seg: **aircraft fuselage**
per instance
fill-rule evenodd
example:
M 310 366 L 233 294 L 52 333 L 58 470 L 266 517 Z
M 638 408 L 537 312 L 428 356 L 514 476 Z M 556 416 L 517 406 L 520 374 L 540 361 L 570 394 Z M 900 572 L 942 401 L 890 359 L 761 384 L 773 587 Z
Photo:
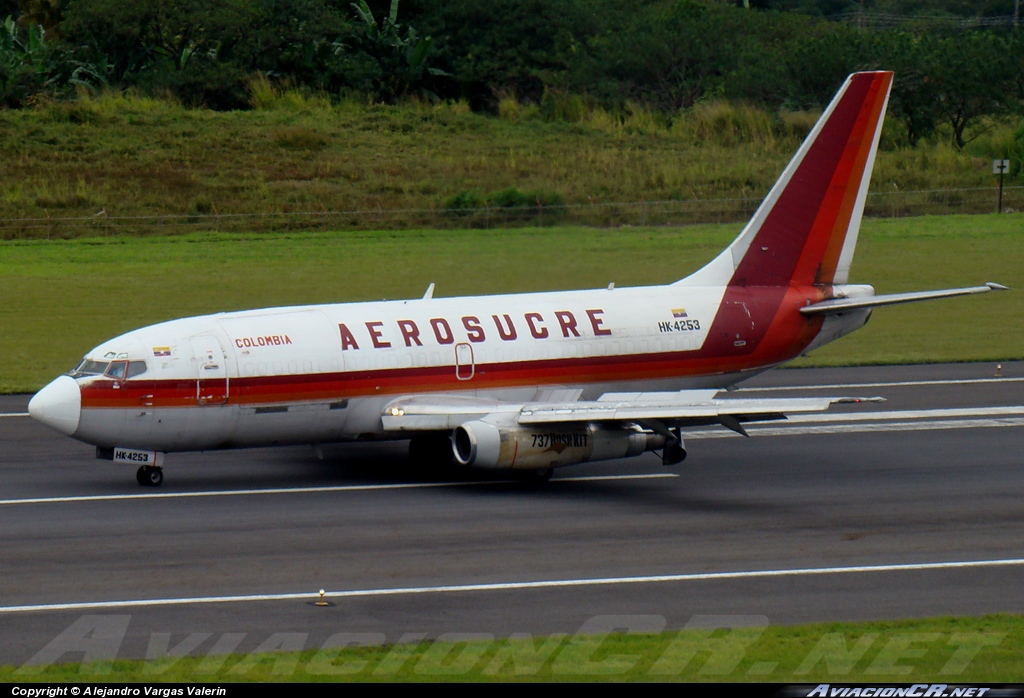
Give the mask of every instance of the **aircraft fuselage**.
M 81 415 L 72 436 L 107 449 L 116 446 L 169 452 L 234 447 L 403 437 L 382 429 L 381 410 L 396 397 L 428 393 L 452 393 L 530 402 L 553 390 L 591 400 L 606 392 L 722 388 L 797 356 L 812 344 L 827 320 L 799 315 L 798 308 L 826 298 L 825 288 L 746 288 L 740 297 L 725 299 L 725 289 L 669 286 L 293 307 L 221 314 L 177 320 L 139 329 L 106 342 L 89 352 L 85 360 L 107 365 L 103 373 L 74 378 L 81 392 Z M 862 325 L 870 310 L 846 321 L 846 332 Z M 118 364 L 146 370 L 128 377 Z

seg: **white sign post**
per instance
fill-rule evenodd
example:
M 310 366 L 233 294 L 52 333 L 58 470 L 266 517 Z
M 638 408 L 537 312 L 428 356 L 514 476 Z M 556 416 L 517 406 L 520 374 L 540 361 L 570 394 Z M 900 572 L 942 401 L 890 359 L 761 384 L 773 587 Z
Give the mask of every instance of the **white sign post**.
M 1002 206 L 1003 188 L 1004 174 L 1009 173 L 1010 159 L 997 159 L 993 161 L 993 173 L 999 174 L 999 195 L 997 211 L 998 213 L 1002 213 Z

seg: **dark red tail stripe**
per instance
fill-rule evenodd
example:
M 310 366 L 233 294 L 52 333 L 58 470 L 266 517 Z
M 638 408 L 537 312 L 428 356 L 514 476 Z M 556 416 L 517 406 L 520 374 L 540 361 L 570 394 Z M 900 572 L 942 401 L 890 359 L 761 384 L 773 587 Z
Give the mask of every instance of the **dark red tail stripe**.
M 786 286 L 794 281 L 809 283 L 814 279 L 793 280 L 793 274 L 833 180 L 834 175 L 857 124 L 873 81 L 874 74 L 859 74 L 854 76 L 849 86 L 763 223 L 748 251 L 740 262 L 729 286 Z

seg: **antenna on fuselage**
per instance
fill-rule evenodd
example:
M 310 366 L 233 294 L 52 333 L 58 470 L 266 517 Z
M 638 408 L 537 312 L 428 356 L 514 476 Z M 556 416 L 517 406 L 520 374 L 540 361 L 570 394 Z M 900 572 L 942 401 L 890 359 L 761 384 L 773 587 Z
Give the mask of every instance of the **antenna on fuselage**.
M 427 300 L 432 299 L 435 286 L 435 282 L 431 282 L 427 288 L 422 299 Z

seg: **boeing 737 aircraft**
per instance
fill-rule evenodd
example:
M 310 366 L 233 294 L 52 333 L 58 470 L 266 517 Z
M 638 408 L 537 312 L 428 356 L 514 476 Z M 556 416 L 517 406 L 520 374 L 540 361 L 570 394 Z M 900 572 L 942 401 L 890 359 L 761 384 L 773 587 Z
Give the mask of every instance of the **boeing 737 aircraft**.
M 726 250 L 693 275 L 665 286 L 435 299 L 431 290 L 416 300 L 275 308 L 180 319 L 129 332 L 90 350 L 77 368 L 44 387 L 28 404 L 32 418 L 97 448 L 97 457 L 138 465 L 139 484 L 160 485 L 165 452 L 382 439 L 410 439 L 413 457 L 527 472 L 546 479 L 555 467 L 660 451 L 665 465 L 685 458 L 682 427 L 719 424 L 744 434 L 744 422 L 784 418 L 787 413 L 822 410 L 842 398 L 770 399 L 715 398 L 716 392 L 832 341 L 864 325 L 875 306 L 999 290 L 998 285 L 877 296 L 871 286 L 847 283 L 892 79 L 890 71 L 851 74 L 745 228 Z

